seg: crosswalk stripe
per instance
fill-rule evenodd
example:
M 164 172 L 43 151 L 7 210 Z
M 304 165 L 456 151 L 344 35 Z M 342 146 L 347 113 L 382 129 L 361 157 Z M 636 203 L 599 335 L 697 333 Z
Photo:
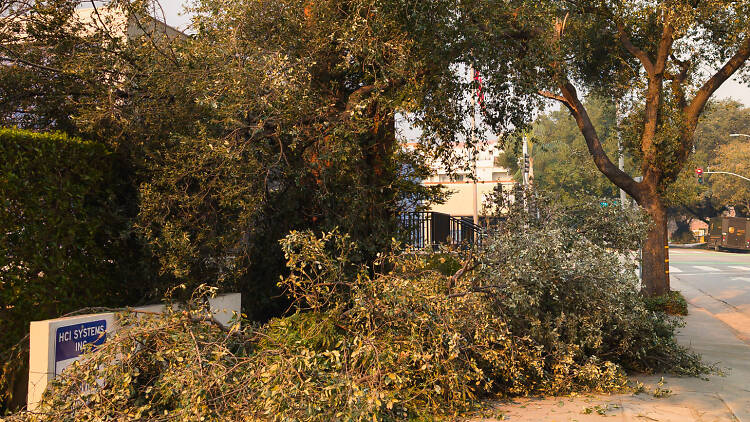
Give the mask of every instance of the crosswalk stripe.
M 716 268 L 708 266 L 694 266 L 692 267 L 702 271 L 715 272 L 720 272 L 720 270 Z
M 678 268 L 670 265 L 669 268 L 669 272 L 672 273 L 680 273 L 683 271 Z
M 732 268 L 744 271 L 750 271 L 750 267 L 740 266 L 730 266 L 730 268 Z

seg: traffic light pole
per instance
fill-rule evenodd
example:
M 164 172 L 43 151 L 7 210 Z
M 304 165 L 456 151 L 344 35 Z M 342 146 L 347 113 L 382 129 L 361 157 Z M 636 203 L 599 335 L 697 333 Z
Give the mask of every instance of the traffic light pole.
M 476 154 L 473 158 L 473 178 L 472 201 L 473 222 L 475 225 L 479 225 L 478 210 L 478 191 L 477 178 L 478 178 L 476 161 L 478 160 Z M 476 128 L 476 108 L 477 98 L 472 94 L 472 105 L 471 128 L 471 133 L 472 147 L 476 148 L 475 132 Z M 472 64 L 470 67 L 471 77 L 476 79 L 476 74 Z
M 528 149 L 527 138 L 524 134 L 523 139 L 522 151 L 523 155 L 523 169 L 522 178 L 524 187 L 527 187 L 529 184 L 529 158 Z
M 621 171 L 625 172 L 625 164 L 624 147 L 622 142 L 620 128 L 622 124 L 622 113 L 620 107 L 620 101 L 617 101 L 615 105 L 616 122 L 618 129 L 617 135 L 618 141 L 618 167 Z M 627 193 L 621 188 L 619 189 L 621 206 L 624 210 L 627 206 L 627 202 L 628 198 Z
M 750 181 L 750 178 L 739 175 L 735 173 L 730 172 L 718 171 L 704 171 L 703 174 L 726 174 L 735 176 L 745 180 Z

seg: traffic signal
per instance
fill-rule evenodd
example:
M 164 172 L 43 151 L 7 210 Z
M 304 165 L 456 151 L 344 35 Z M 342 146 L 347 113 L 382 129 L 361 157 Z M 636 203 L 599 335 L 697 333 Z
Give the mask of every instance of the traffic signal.
M 523 172 L 528 174 L 530 167 L 529 157 L 527 153 L 523 158 Z
M 698 183 L 701 184 L 703 183 L 703 169 L 701 168 L 696 168 L 695 172 L 696 174 Z

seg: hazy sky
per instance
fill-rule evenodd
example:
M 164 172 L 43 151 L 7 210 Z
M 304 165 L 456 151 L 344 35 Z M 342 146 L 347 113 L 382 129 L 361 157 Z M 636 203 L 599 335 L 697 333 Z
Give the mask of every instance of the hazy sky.
M 180 29 L 184 29 L 189 23 L 189 16 L 183 15 L 183 5 L 189 4 L 190 0 L 160 0 L 166 16 L 167 24 Z M 733 98 L 743 103 L 746 107 L 750 107 L 750 88 L 745 85 L 740 85 L 731 79 L 723 84 L 721 88 L 714 94 L 714 98 Z
M 191 3 L 186 0 L 158 0 L 164 10 L 166 18 L 167 24 L 178 29 L 184 29 L 189 23 L 189 17 L 183 14 L 183 9 L 184 5 Z

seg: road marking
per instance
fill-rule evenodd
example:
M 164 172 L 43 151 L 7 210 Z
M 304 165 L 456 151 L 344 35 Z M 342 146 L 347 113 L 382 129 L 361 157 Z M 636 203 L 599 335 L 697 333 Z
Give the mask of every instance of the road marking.
M 670 265 L 669 268 L 669 272 L 672 273 L 680 273 L 683 271 L 678 268 L 674 267 Z
M 734 277 L 736 278 L 732 278 L 732 280 L 739 280 L 743 281 L 750 282 L 750 278 L 744 277 Z
M 730 266 L 730 268 L 732 268 L 744 271 L 750 271 L 750 267 L 740 266 Z
M 719 272 L 722 271 L 718 269 L 713 267 L 707 266 L 693 266 L 693 268 L 700 269 L 698 270 L 709 272 Z

